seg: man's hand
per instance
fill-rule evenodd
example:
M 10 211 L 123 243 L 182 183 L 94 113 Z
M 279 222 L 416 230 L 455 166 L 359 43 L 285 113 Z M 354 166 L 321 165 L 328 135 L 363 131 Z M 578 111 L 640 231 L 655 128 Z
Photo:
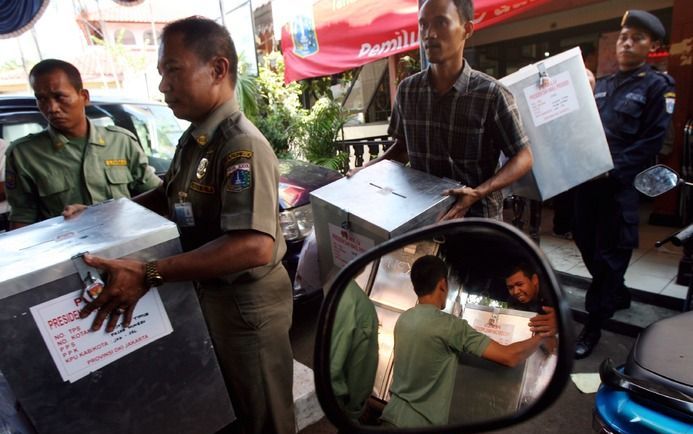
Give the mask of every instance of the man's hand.
M 543 314 L 539 314 L 530 319 L 529 324 L 530 330 L 535 334 L 537 334 L 543 337 L 552 337 L 556 335 L 557 331 L 557 327 L 555 313 L 554 307 L 542 306 L 542 309 L 547 313 Z
M 446 190 L 442 195 L 454 196 L 458 199 L 456 201 L 447 213 L 442 216 L 439 220 L 441 221 L 464 217 L 473 204 L 477 202 L 481 198 L 481 194 L 476 190 L 470 187 L 463 186 L 458 188 Z
M 589 83 L 592 91 L 594 91 L 596 84 L 596 80 L 595 76 L 592 72 L 592 71 L 586 68 L 587 69 L 585 69 L 588 80 Z
M 66 219 L 69 219 L 75 217 L 82 212 L 87 208 L 87 205 L 79 204 L 71 204 L 65 206 L 62 212 L 62 216 Z
M 365 168 L 366 166 L 364 165 L 362 166 L 353 168 L 348 171 L 345 176 L 348 178 L 352 177 L 353 176 L 361 170 Z
M 144 286 L 145 263 L 139 261 L 123 259 L 110 260 L 89 255 L 85 255 L 84 260 L 86 264 L 105 271 L 108 277 L 106 284 L 99 296 L 80 311 L 80 317 L 84 318 L 90 315 L 92 311 L 97 310 L 97 315 L 92 325 L 92 330 L 96 331 L 100 329 L 105 319 L 110 317 L 105 331 L 110 332 L 114 330 L 120 315 L 124 315 L 123 327 L 128 327 L 131 322 L 136 302 L 149 290 Z

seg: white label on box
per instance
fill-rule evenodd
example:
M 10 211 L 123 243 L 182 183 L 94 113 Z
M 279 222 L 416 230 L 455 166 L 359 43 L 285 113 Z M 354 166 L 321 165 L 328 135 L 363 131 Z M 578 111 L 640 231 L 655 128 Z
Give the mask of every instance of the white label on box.
M 514 324 L 493 323 L 492 321 L 484 321 L 481 319 L 477 319 L 470 325 L 477 331 L 484 334 L 502 345 L 508 345 L 513 343 Z
M 112 333 L 105 332 L 105 323 L 99 331 L 91 331 L 91 326 L 96 316 L 96 310 L 84 319 L 79 319 L 79 311 L 85 305 L 81 297 L 81 289 L 32 307 L 30 310 L 63 381 L 74 382 L 95 371 L 172 332 L 173 330 L 160 297 L 156 288 L 151 288 L 138 302 L 135 308 L 131 325 L 125 330 L 122 326 L 122 315 Z
M 333 264 L 340 268 L 344 267 L 347 263 L 357 256 L 373 247 L 375 243 L 372 239 L 355 233 L 332 224 L 328 224 L 330 235 L 330 242 L 333 260 Z
M 537 127 L 561 117 L 579 109 L 579 105 L 574 86 L 568 71 L 566 71 L 550 77 L 550 84 L 542 87 L 537 84 L 528 87 L 523 90 L 529 107 L 534 125 Z

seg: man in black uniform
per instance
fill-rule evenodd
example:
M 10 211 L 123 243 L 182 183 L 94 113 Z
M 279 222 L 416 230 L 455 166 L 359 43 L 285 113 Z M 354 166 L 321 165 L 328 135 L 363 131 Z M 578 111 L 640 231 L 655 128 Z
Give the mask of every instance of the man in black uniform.
M 595 89 L 595 97 L 615 167 L 604 176 L 585 183 L 577 188 L 575 215 L 575 240 L 592 278 L 585 303 L 589 318 L 578 338 L 575 353 L 577 359 L 586 358 L 599 341 L 603 324 L 616 310 L 630 307 L 630 295 L 624 283 L 624 277 L 633 249 L 638 246 L 638 194 L 633 186 L 634 176 L 647 166 L 660 150 L 673 113 L 675 96 L 673 78 L 654 69 L 646 63 L 647 55 L 658 48 L 665 34 L 664 26 L 653 14 L 638 10 L 630 10 L 624 15 L 616 49 L 619 72 L 598 79 Z

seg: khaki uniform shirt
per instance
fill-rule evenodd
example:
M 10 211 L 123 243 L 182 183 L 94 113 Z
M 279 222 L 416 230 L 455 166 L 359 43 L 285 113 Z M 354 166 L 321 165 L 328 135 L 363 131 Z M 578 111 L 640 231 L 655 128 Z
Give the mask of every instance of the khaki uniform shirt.
M 239 110 L 236 100 L 230 100 L 210 114 L 208 119 L 198 126 L 191 125 L 180 140 L 170 168 L 165 177 L 164 182 L 172 219 L 178 223 L 184 250 L 189 251 L 217 238 L 226 232 L 240 230 L 253 230 L 269 235 L 275 240 L 273 260 L 269 264 L 200 283 L 209 289 L 225 287 L 232 283 L 256 282 L 279 264 L 286 250 L 286 246 L 278 218 L 278 162 L 270 145 L 261 133 Z M 194 218 L 194 226 L 186 227 L 176 220 L 175 204 L 182 200 L 191 204 Z
M 100 127 L 89 121 L 88 138 L 71 140 L 50 127 L 40 133 L 28 135 L 13 142 L 7 150 L 6 187 L 8 201 L 11 208 L 10 221 L 29 224 L 60 215 L 65 205 L 76 203 L 89 204 L 130 196 L 131 192 L 137 194 L 157 187 L 161 182 L 147 162 L 147 158 L 134 135 L 125 129 L 115 126 Z

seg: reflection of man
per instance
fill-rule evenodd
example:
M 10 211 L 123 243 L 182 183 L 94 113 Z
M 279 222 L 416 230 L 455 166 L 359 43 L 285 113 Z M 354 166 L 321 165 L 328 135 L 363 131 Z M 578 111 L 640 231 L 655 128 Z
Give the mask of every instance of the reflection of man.
M 539 276 L 526 264 L 522 263 L 517 265 L 511 269 L 511 272 L 506 279 L 506 285 L 509 293 L 521 306 L 524 310 L 543 311 L 543 312 L 530 319 L 529 324 L 531 331 L 544 337 L 552 337 L 556 335 L 557 329 L 554 308 L 549 306 L 542 306 L 540 290 Z
M 130 197 L 130 193 L 140 193 L 157 187 L 161 182 L 147 162 L 146 156 L 133 134 L 122 128 L 115 126 L 102 127 L 95 125 L 86 117 L 85 108 L 89 101 L 89 93 L 83 86 L 79 71 L 69 63 L 54 59 L 47 59 L 36 64 L 30 72 L 30 82 L 35 95 L 38 108 L 49 123 L 49 128 L 37 134 L 32 134 L 13 142 L 7 152 L 6 184 L 8 201 L 11 207 L 10 227 L 15 228 L 60 215 L 66 205 L 75 203 L 92 204 L 113 198 Z
M 99 308 L 93 327 L 97 331 L 108 317 L 107 331 L 113 330 L 121 313 L 125 314 L 124 325 L 130 325 L 135 304 L 150 286 L 159 286 L 166 282 L 195 280 L 198 284 L 201 305 L 242 433 L 294 433 L 292 353 L 289 336 L 292 314 L 292 292 L 289 277 L 281 262 L 286 248 L 278 218 L 278 162 L 268 142 L 240 111 L 234 96 L 238 58 L 228 30 L 213 21 L 197 16 L 169 23 L 163 30 L 159 52 L 158 68 L 162 76 L 160 88 L 176 117 L 190 121 L 191 125 L 181 138 L 163 186 L 134 199 L 139 203 L 174 218 L 180 230 L 185 253 L 145 263 L 133 260 L 109 260 L 87 256 L 84 262 L 108 272 L 109 279 L 101 295 L 82 311 L 82 317 Z
M 595 97 L 615 168 L 605 176 L 578 186 L 576 192 L 574 237 L 585 264 L 592 277 L 585 301 L 588 319 L 577 340 L 575 357 L 579 359 L 589 356 L 600 339 L 602 326 L 617 310 L 630 307 L 630 294 L 625 286 L 624 277 L 634 248 L 638 246 L 639 194 L 633 186 L 634 176 L 647 166 L 661 149 L 674 108 L 674 82 L 668 75 L 658 72 L 646 63 L 648 55 L 658 48 L 665 34 L 664 26 L 655 16 L 644 11 L 633 10 L 627 12 L 622 21 L 622 28 L 616 44 L 616 53 L 619 69 L 617 73 L 598 79 L 595 89 Z
M 450 219 L 464 216 L 502 218 L 502 196 L 500 190 L 523 176 L 531 168 L 532 156 L 512 94 L 496 80 L 471 68 L 463 56 L 465 42 L 473 33 L 473 5 L 471 0 L 427 0 L 419 11 L 419 26 L 421 38 L 430 65 L 428 69 L 403 80 L 398 89 L 388 133 L 397 140 L 380 159 L 385 158 L 410 163 L 412 168 L 462 182 L 465 186 L 447 191 L 458 199 L 443 219 Z M 496 172 L 501 151 L 510 160 Z
M 476 331 L 464 320 L 441 311 L 445 308 L 448 291 L 447 270 L 442 260 L 434 256 L 428 255 L 417 259 L 411 268 L 411 280 L 418 298 L 418 304 L 400 315 L 394 330 L 394 362 L 391 398 L 384 410 L 381 418 L 385 424 L 391 424 L 398 427 L 416 427 L 447 424 L 448 420 L 459 355 L 469 353 L 508 366 L 514 366 L 525 360 L 542 343 L 542 337 L 538 335 L 524 341 L 503 345 Z
M 330 368 L 332 387 L 338 401 L 354 420 L 358 420 L 373 389 L 378 359 L 378 320 L 375 308 L 365 293 L 355 282 L 351 280 L 341 296 L 333 324 L 330 355 Z

